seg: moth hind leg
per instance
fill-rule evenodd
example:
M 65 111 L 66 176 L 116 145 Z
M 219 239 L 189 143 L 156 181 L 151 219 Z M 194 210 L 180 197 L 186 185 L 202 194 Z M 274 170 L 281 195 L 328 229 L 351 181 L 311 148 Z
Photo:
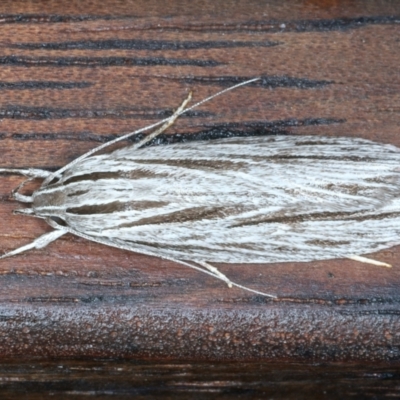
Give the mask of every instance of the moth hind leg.
M 350 255 L 346 258 L 356 261 L 373 265 L 386 267 L 391 269 L 392 265 L 387 263 L 376 260 L 369 258 L 361 256 L 355 255 Z
M 233 284 L 230 280 L 215 267 L 204 261 L 196 261 L 197 263 L 216 275 L 217 276 L 223 281 L 226 282 L 229 288 L 232 288 Z
M 65 233 L 69 232 L 75 235 L 86 239 L 92 241 L 110 246 L 135 252 L 146 255 L 158 257 L 175 262 L 213 277 L 214 278 L 221 280 L 243 290 L 259 295 L 272 298 L 277 298 L 277 296 L 246 287 L 231 281 L 214 267 L 203 261 L 200 262 L 193 259 L 193 263 L 178 259 L 165 254 L 161 254 L 156 251 L 151 250 L 146 246 L 135 243 L 131 243 L 127 244 L 119 241 L 115 241 L 111 239 L 103 237 L 94 237 L 75 230 L 69 227 L 63 227 L 59 225 L 54 221 L 48 219 L 47 221 L 53 228 L 61 230 Z M 215 268 L 218 272 L 212 271 Z M 207 264 L 207 267 L 203 264 Z
M 231 288 L 234 286 L 249 292 L 263 296 L 273 298 L 277 298 L 277 296 L 269 294 L 264 292 L 258 291 L 242 285 L 233 282 L 223 274 L 215 267 L 204 261 L 195 260 L 195 262 L 205 268 L 202 272 L 209 274 L 227 283 L 228 287 Z M 178 261 L 183 264 L 195 269 L 200 269 L 190 264 L 177 260 Z
M 2 255 L 0 259 L 2 259 L 19 254 L 32 249 L 38 249 L 46 247 L 50 243 L 54 241 L 63 235 L 67 233 L 67 231 L 61 230 L 55 230 L 41 236 L 37 238 L 32 242 L 26 245 L 20 247 Z

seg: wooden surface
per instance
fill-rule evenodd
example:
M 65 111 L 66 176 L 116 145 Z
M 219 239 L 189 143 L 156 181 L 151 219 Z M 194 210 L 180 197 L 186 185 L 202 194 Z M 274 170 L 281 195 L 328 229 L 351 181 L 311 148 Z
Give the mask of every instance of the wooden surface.
M 379 365 L 318 365 L 262 363 L 204 363 L 162 362 L 152 363 L 134 360 L 76 360 L 16 361 L 4 360 L 0 365 L 0 396 L 6 399 L 29 399 L 33 400 L 54 399 L 125 399 L 129 398 L 142 399 L 220 399 L 245 399 L 309 400 L 348 399 L 373 400 L 387 398 L 398 398 L 399 390 L 398 386 L 399 376 L 398 368 Z
M 244 79 L 263 76 L 262 82 L 230 92 L 180 119 L 169 131 L 175 141 L 186 135 L 202 138 L 233 134 L 264 134 L 329 135 L 362 137 L 400 146 L 400 3 L 392 1 L 204 1 L 200 2 L 114 1 L 84 1 L 2 1 L 0 5 L 0 167 L 36 167 L 55 170 L 101 142 L 166 117 L 192 89 L 195 101 Z M 398 363 L 400 359 L 400 246 L 373 255 L 377 259 L 394 264 L 392 270 L 345 260 L 323 262 L 256 265 L 218 265 L 234 282 L 279 295 L 275 301 L 224 286 L 221 282 L 171 262 L 106 247 L 68 235 L 44 249 L 0 261 L 0 357 L 122 357 L 151 360 L 331 362 Z M 21 181 L 20 176 L 0 175 L 0 247 L 6 252 L 50 230 L 44 221 L 11 214 L 18 206 L 8 195 Z

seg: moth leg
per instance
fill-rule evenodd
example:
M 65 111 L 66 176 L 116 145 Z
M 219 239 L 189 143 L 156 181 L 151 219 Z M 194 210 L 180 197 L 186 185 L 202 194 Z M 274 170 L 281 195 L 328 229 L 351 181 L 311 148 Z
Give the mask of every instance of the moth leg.
M 134 145 L 132 146 L 135 150 L 136 149 L 141 147 L 159 135 L 171 126 L 183 111 L 190 100 L 191 100 L 192 96 L 192 92 L 190 92 L 188 96 L 183 102 L 181 105 L 174 113 L 166 123 L 165 123 L 158 129 L 145 137 L 140 141 Z
M 204 261 L 196 261 L 198 264 L 202 266 L 216 275 L 222 280 L 227 283 L 228 287 L 231 288 L 232 288 L 233 285 L 231 281 L 215 267 L 211 265 Z
M 364 263 L 380 266 L 391 268 L 392 266 L 392 265 L 387 263 L 381 262 L 376 260 L 361 256 L 355 255 L 350 255 L 346 257 L 349 259 L 350 259 Z
M 46 178 L 52 174 L 49 171 L 38 169 L 31 168 L 27 169 L 18 169 L 0 168 L 0 173 L 3 172 L 14 174 L 24 175 L 28 178 L 15 188 L 11 193 L 12 197 L 18 201 L 28 203 L 32 203 L 32 197 L 19 194 L 18 191 L 28 182 L 36 178 Z
M 52 174 L 51 172 L 44 170 L 32 168 L 26 169 L 18 169 L 4 168 L 0 168 L 0 173 L 4 172 L 8 173 L 13 174 L 23 175 L 30 178 L 46 178 Z
M 225 282 L 229 282 L 231 286 L 234 286 L 243 290 L 259 295 L 275 299 L 278 297 L 273 295 L 263 292 L 255 290 L 250 288 L 231 281 L 224 275 L 221 273 L 214 267 L 204 262 L 194 261 L 200 265 L 203 264 L 207 264 L 207 269 L 203 269 L 182 260 L 175 259 L 170 257 L 166 257 L 161 255 L 162 258 L 170 260 L 181 264 L 191 268 L 207 274 L 212 276 Z M 215 269 L 217 273 L 209 271 L 208 267 Z M 152 255 L 157 255 L 156 253 Z
M 0 259 L 16 255 L 34 248 L 38 249 L 46 247 L 50 243 L 54 241 L 63 235 L 67 233 L 67 231 L 61 230 L 56 230 L 45 234 L 39 237 L 32 242 L 28 244 L 11 251 L 0 256 Z
M 148 247 L 138 244 L 131 243 L 128 245 L 120 242 L 116 242 L 107 238 L 95 236 L 91 236 L 75 230 L 69 227 L 60 226 L 54 221 L 50 219 L 45 220 L 53 227 L 61 230 L 65 233 L 69 232 L 70 233 L 87 240 L 118 248 L 136 252 L 142 254 L 158 257 L 175 262 L 203 273 L 224 281 L 225 282 L 229 281 L 231 285 L 246 291 L 259 295 L 272 298 L 277 298 L 277 296 L 273 295 L 246 287 L 231 281 L 221 273 L 218 270 L 218 274 L 211 272 L 208 268 L 206 269 L 199 267 L 183 260 L 181 260 L 168 256 L 157 251 L 150 250 Z

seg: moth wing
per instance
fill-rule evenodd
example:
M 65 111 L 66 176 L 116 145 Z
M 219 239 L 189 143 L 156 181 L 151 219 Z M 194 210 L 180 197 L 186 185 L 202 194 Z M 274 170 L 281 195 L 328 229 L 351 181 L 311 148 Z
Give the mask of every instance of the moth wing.
M 78 231 L 96 237 L 106 237 L 126 248 L 139 246 L 153 250 L 159 255 L 173 258 L 225 262 L 305 261 L 343 256 L 355 252 L 359 254 L 385 247 L 399 236 L 398 222 L 400 177 L 399 170 L 400 153 L 397 148 L 360 139 L 342 138 L 276 136 L 270 137 L 235 138 L 205 142 L 193 142 L 165 146 L 149 147 L 133 151 L 128 147 L 109 154 L 89 158 L 66 173 L 63 179 L 68 193 L 74 201 L 67 209 L 68 224 Z

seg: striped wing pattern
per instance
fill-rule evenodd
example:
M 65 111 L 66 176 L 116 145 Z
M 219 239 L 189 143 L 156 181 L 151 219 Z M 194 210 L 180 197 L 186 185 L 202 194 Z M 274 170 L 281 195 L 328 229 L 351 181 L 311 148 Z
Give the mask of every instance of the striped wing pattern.
M 137 251 L 138 246 L 163 256 L 179 259 L 234 263 L 300 261 L 335 258 L 353 254 L 365 254 L 400 243 L 400 150 L 394 146 L 380 144 L 362 139 L 312 136 L 270 136 L 225 139 L 150 147 L 134 150 L 127 146 L 109 154 L 94 156 L 84 160 L 67 170 L 59 181 L 42 188 L 35 193 L 34 208 L 36 213 L 58 219 L 76 231 L 94 238 L 106 238 L 109 244 Z

